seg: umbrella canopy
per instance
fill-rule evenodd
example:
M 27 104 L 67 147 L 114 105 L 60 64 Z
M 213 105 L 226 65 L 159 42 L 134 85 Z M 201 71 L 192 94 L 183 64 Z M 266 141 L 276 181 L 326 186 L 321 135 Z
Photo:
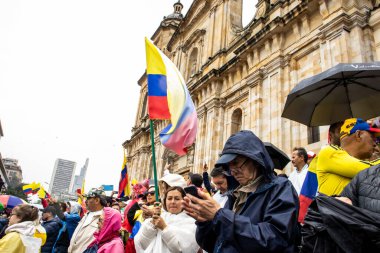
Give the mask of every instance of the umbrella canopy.
M 5 208 L 13 208 L 19 204 L 28 203 L 22 199 L 21 198 L 10 195 L 0 195 L 0 202 L 4 207 Z
M 279 169 L 281 170 L 285 168 L 285 167 L 290 161 L 289 157 L 281 150 L 271 143 L 267 142 L 264 142 L 264 145 L 272 160 L 274 164 L 275 169 Z
M 341 63 L 330 69 L 312 77 L 302 80 L 290 93 L 287 98 L 282 117 L 290 119 L 309 126 L 314 126 L 329 125 L 350 118 L 359 118 L 368 119 L 376 117 L 380 115 L 380 62 L 369 63 L 345 64 Z

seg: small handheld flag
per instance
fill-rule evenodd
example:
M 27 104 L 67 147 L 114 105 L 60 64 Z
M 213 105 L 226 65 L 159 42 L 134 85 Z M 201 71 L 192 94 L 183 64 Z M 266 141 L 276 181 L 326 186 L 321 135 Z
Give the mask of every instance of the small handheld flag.
M 121 172 L 119 184 L 119 192 L 118 196 L 119 198 L 122 197 L 130 196 L 130 189 L 128 176 L 127 165 L 127 160 L 125 152 L 125 149 L 124 152 L 124 159 Z
M 32 184 L 27 184 L 22 187 L 23 191 L 26 195 L 30 194 L 34 194 L 36 192 L 40 189 L 40 185 L 38 182 L 38 184 L 34 182 L 30 183 Z

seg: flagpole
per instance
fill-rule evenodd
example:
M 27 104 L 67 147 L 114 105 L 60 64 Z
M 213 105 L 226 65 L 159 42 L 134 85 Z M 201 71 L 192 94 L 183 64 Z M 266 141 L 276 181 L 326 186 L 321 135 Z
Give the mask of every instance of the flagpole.
M 155 193 L 156 201 L 159 201 L 158 186 L 157 173 L 156 164 L 155 151 L 154 134 L 154 124 L 152 119 L 150 119 L 150 133 L 151 139 L 152 153 L 153 171 L 154 179 L 155 189 Z

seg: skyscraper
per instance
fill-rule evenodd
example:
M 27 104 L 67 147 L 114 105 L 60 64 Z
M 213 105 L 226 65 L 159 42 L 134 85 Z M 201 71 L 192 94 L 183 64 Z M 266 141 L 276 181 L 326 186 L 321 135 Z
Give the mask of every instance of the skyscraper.
M 71 190 L 72 193 L 75 193 L 77 189 L 81 189 L 85 179 L 88 166 L 89 162 L 89 158 L 87 158 L 85 163 L 83 167 L 81 168 L 80 175 L 75 175 L 75 178 L 72 189 Z
M 74 176 L 75 172 L 76 162 L 66 160 L 58 158 L 55 163 L 53 172 L 50 184 L 49 191 L 52 195 L 58 197 L 62 194 L 66 194 L 69 193 L 72 188 L 74 181 Z

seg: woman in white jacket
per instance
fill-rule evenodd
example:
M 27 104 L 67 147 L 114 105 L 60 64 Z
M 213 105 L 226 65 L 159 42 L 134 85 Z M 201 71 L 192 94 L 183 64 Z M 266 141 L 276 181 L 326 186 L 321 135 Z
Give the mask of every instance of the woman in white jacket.
M 9 227 L 5 231 L 6 235 L 0 240 L 0 253 L 36 253 L 40 252 L 41 242 L 42 242 L 41 238 L 34 238 L 36 228 L 33 221 L 38 218 L 38 208 L 27 204 L 22 204 L 13 208 L 10 216 L 9 223 Z
M 165 194 L 163 204 L 164 212 L 160 215 L 159 215 L 161 207 L 159 206 L 155 207 L 155 215 L 151 218 L 145 220 L 135 238 L 135 246 L 138 253 L 142 252 L 151 253 L 194 253 L 198 252 L 199 248 L 195 239 L 195 233 L 196 229 L 195 220 L 183 212 L 182 205 L 182 201 L 186 194 L 181 187 L 176 186 L 174 187 L 170 187 Z

